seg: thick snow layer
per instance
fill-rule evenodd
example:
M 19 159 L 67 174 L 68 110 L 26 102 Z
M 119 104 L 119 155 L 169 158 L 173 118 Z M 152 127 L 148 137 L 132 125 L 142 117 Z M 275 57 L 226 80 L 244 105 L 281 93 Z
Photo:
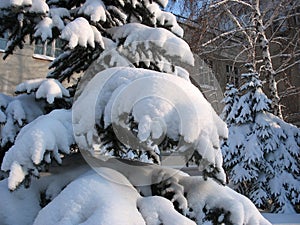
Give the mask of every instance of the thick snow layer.
M 222 158 L 219 147 L 219 138 L 227 136 L 227 129 L 225 124 L 217 115 L 198 89 L 189 82 L 173 75 L 142 69 L 122 68 L 116 68 L 108 69 L 97 74 L 88 84 L 73 106 L 73 116 L 74 130 L 77 142 L 82 149 L 93 151 L 93 133 L 95 122 L 99 123 L 100 119 L 104 117 L 104 122 L 106 127 L 112 124 L 128 129 L 122 116 L 131 113 L 134 117 L 135 122 L 140 123 L 139 130 L 139 135 L 142 140 L 149 138 L 152 140 L 165 133 L 171 138 L 177 140 L 181 138 L 185 145 L 181 146 L 177 151 L 185 151 L 189 146 L 198 151 L 206 163 L 202 169 L 208 169 L 211 165 L 222 171 Z M 87 108 L 96 110 L 86 111 Z M 223 176 L 221 180 L 225 179 L 224 174 Z
M 155 44 L 151 44 L 146 51 L 142 43 L 139 44 L 140 48 L 137 48 L 135 52 L 132 52 L 133 49 L 130 47 L 118 46 L 118 39 L 116 43 L 110 39 L 106 38 L 102 38 L 103 42 L 104 50 L 100 56 L 89 68 L 86 72 L 84 81 L 81 81 L 81 84 L 89 79 L 99 72 L 108 68 L 115 67 L 135 67 L 143 62 L 146 66 L 155 65 L 159 71 L 176 75 L 185 79 L 189 81 L 189 74 L 186 70 L 181 67 L 174 65 L 172 57 L 167 55 L 163 52 L 160 52 L 160 50 Z M 180 59 L 177 57 L 175 62 L 182 62 L 186 59 Z M 84 84 L 80 86 L 85 86 Z M 177 38 L 176 36 L 173 37 Z
M 60 152 L 68 154 L 70 145 L 74 143 L 73 135 L 72 134 L 71 111 L 63 110 L 55 110 L 49 114 L 39 117 L 29 124 L 22 128 L 15 141 L 14 145 L 6 153 L 1 166 L 1 169 L 5 171 L 10 171 L 9 182 L 9 189 L 14 190 L 31 170 L 34 175 L 38 175 L 36 165 L 38 165 L 44 160 L 48 163 L 50 163 L 53 157 L 57 162 L 61 163 L 61 157 Z
M 202 177 L 191 177 L 177 170 L 162 167 L 155 165 L 148 167 L 148 171 L 140 167 L 130 172 L 118 167 L 118 172 L 111 168 L 98 166 L 94 172 L 87 166 L 81 166 L 83 158 L 69 156 L 61 167 L 50 167 L 50 173 L 45 174 L 38 180 L 34 179 L 31 186 L 27 189 L 20 188 L 12 193 L 7 190 L 7 179 L 0 182 L 0 208 L 0 221 L 6 225 L 28 225 L 35 224 L 39 225 L 66 224 L 73 225 L 84 224 L 88 225 L 99 224 L 129 225 L 136 224 L 164 224 L 168 225 L 181 224 L 196 224 L 176 211 L 172 203 L 163 197 L 151 196 L 151 190 L 150 186 L 139 187 L 139 191 L 146 197 L 142 197 L 132 183 L 134 179 L 152 179 L 153 183 L 164 181 L 159 178 L 167 179 L 165 192 L 175 190 L 177 195 L 185 196 L 188 201 L 188 206 L 191 210 L 187 211 L 190 217 L 196 218 L 198 224 L 204 224 L 205 212 L 216 209 L 223 209 L 225 213 L 229 213 L 229 219 L 233 224 L 242 225 L 270 225 L 249 200 L 230 189 L 217 183 L 211 179 L 206 180 Z M 46 200 L 52 201 L 41 210 L 40 203 L 41 192 L 45 194 Z M 182 187 L 177 190 L 173 188 L 176 184 Z M 20 209 L 16 215 L 14 209 Z M 114 163 L 109 166 L 115 167 Z M 220 214 L 220 219 L 224 218 Z
M 5 123 L 7 118 L 5 114 L 1 109 L 0 112 L 0 124 L 1 124 Z
M 156 225 L 160 224 L 169 225 L 196 225 L 196 223 L 179 213 L 175 210 L 173 205 L 170 201 L 165 198 L 158 196 L 149 196 L 151 197 L 146 197 L 138 199 L 137 205 L 141 214 L 142 214 L 145 221 L 147 225 Z
M 0 1 L 0 9 L 5 9 L 10 7 L 11 5 L 11 1 L 9 0 L 4 0 Z
M 7 2 L 11 5 L 9 6 L 27 6 L 32 5 L 32 0 L 5 0 L 2 2 Z
M 76 47 L 78 45 L 85 47 L 87 47 L 87 44 L 94 48 L 95 46 L 95 42 L 98 42 L 101 46 L 103 42 L 100 33 L 97 29 L 93 29 L 93 28 L 85 18 L 81 17 L 80 17 L 67 24 L 64 29 L 63 29 L 61 34 L 61 38 L 66 40 L 70 43 L 69 44 L 68 46 L 72 49 Z
M 38 23 L 35 28 L 35 31 L 34 36 L 37 37 L 41 37 L 42 41 L 47 41 L 45 40 L 50 39 L 52 38 L 52 34 L 53 22 L 51 18 L 47 17 L 46 17 Z
M 68 9 L 66 8 L 51 8 L 49 11 L 50 18 L 51 17 L 58 16 L 60 18 L 66 18 L 70 17 L 70 13 Z
M 67 158 L 61 166 L 53 165 L 49 166 L 51 172 L 43 173 L 40 179 L 32 179 L 31 184 L 29 188 L 25 188 L 21 186 L 13 192 L 9 191 L 8 186 L 8 179 L 0 181 L 0 199 L 1 197 L 0 206 L 1 209 L 0 214 L 0 221 L 1 225 L 32 225 L 36 216 L 41 209 L 40 204 L 45 204 L 45 201 L 52 200 L 72 181 L 88 171 L 91 167 L 78 165 L 78 160 L 76 160 Z M 45 194 L 45 199 L 43 199 L 42 194 Z M 73 168 L 75 164 L 77 168 Z
M 48 12 L 49 11 L 49 7 L 46 2 L 46 0 L 32 0 L 32 4 L 30 10 L 29 8 L 29 12 L 39 13 L 43 13 L 43 14 Z M 25 2 L 25 0 L 23 1 Z M 26 0 L 27 1 L 29 0 Z
M 80 8 L 78 12 L 80 14 L 84 14 L 90 17 L 91 21 L 96 22 L 102 21 L 106 21 L 106 16 L 105 7 L 104 3 L 100 0 L 86 0 L 85 2 Z
M 6 108 L 9 103 L 13 98 L 13 97 L 6 95 L 2 93 L 0 93 L 0 108 L 3 109 L 1 108 Z
M 0 214 L 0 221 L 1 225 L 29 225 L 33 224 L 34 219 L 37 214 L 41 208 L 40 205 L 39 198 L 40 193 L 33 187 L 29 190 L 22 187 L 14 192 L 11 192 L 7 189 L 8 181 L 7 179 L 0 181 L 0 199 L 1 197 L 0 206 L 1 207 Z
M 263 213 L 263 216 L 267 219 L 274 225 L 299 225 L 300 223 L 300 214 L 277 214 L 267 213 Z
M 52 20 L 52 25 L 53 27 L 57 27 L 60 31 L 64 29 L 65 25 L 63 19 L 64 18 L 69 18 L 70 16 L 70 15 L 69 11 L 65 8 L 50 8 L 49 15 Z
M 42 79 L 35 79 L 26 81 L 20 84 L 16 87 L 16 92 L 19 93 L 25 92 L 29 93 L 33 91 L 36 91 L 36 97 L 37 99 L 44 98 L 46 99 L 48 103 L 52 104 L 53 103 L 55 98 L 69 97 L 69 91 L 58 81 L 54 79 L 48 78 L 50 79 L 46 79 L 40 78 Z
M 165 12 L 161 10 L 158 4 L 154 3 L 152 3 L 147 7 L 150 12 L 151 12 L 153 16 L 151 19 L 154 23 L 154 24 L 163 25 L 161 26 L 171 27 L 170 30 L 174 33 L 180 37 L 183 37 L 184 32 L 182 28 L 178 25 L 175 15 L 169 12 Z
M 106 168 L 98 169 L 98 174 L 94 172 L 88 173 L 77 179 L 69 185 L 50 203 L 40 211 L 34 223 L 36 225 L 42 224 L 44 225 L 67 224 L 73 225 L 77 224 L 94 225 L 108 225 L 106 224 L 122 225 L 126 224 L 135 225 L 145 224 L 142 216 L 139 212 L 136 206 L 136 202 L 140 195 L 124 176 L 113 170 Z M 119 183 L 113 183 L 104 178 L 107 176 L 112 176 L 118 178 Z
M 161 28 L 152 28 L 141 24 L 135 23 L 131 23 L 122 26 L 109 29 L 108 32 L 112 35 L 112 39 L 117 41 L 125 38 L 124 47 L 129 47 L 132 54 L 136 54 L 137 48 L 142 47 L 147 51 L 148 50 L 150 51 L 146 53 L 149 54 L 153 51 L 157 51 L 157 47 L 166 51 L 165 55 L 172 57 L 179 57 L 184 62 L 193 65 L 194 61 L 193 55 L 187 43 L 180 38 L 176 36 L 171 32 L 165 29 Z
M 226 212 L 230 212 L 230 221 L 234 224 L 247 224 L 251 225 L 255 224 L 266 225 L 271 225 L 259 212 L 254 205 L 249 199 L 244 196 L 239 194 L 228 187 L 217 184 L 216 182 L 209 178 L 208 180 L 203 180 L 203 177 L 182 177 L 179 181 L 184 187 L 190 207 L 194 210 L 192 213 L 196 218 L 197 224 L 202 224 L 203 216 L 203 209 L 209 211 L 218 208 L 222 208 L 226 214 Z
M 164 8 L 167 6 L 168 2 L 168 0 L 158 0 L 154 1 L 156 2 Z
M 41 13 L 43 14 L 48 12 L 49 11 L 49 7 L 46 3 L 46 0 L 2 0 L 0 3 L 0 8 L 19 7 L 29 7 L 29 12 Z

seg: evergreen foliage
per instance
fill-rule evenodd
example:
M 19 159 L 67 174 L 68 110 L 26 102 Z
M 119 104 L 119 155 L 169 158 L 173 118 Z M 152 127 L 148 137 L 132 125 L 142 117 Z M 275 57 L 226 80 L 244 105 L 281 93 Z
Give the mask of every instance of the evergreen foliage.
M 269 112 L 270 106 L 270 101 L 262 91 L 262 85 L 258 74 L 250 68 L 249 73 L 242 74 L 243 85 L 237 90 L 230 85 L 226 92 L 224 113 L 229 129 L 229 138 L 222 144 L 222 150 L 224 157 L 224 166 L 228 173 L 230 182 L 236 190 L 250 198 L 258 207 L 275 212 L 294 212 L 300 200 L 300 188 L 299 186 L 300 178 L 299 174 L 300 164 L 299 158 L 300 154 L 300 130 L 296 127 L 283 121 Z

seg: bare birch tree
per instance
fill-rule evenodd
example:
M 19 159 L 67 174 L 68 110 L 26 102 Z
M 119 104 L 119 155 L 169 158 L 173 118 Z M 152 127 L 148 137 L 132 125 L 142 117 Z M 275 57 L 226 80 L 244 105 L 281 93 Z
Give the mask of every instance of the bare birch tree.
M 189 30 L 190 35 L 186 37 L 190 42 L 192 49 L 198 54 L 205 56 L 212 54 L 220 60 L 228 60 L 233 62 L 233 66 L 238 63 L 240 64 L 251 63 L 265 81 L 268 87 L 267 91 L 272 101 L 272 110 L 274 114 L 282 118 L 282 108 L 280 102 L 278 87 L 278 82 L 283 80 L 285 81 L 292 68 L 298 66 L 300 62 L 300 46 L 299 35 L 300 13 L 300 1 L 288 0 L 275 0 L 271 1 L 249 0 L 221 0 L 211 1 L 205 0 L 200 2 L 192 0 L 185 0 L 182 5 L 181 9 L 188 18 Z M 222 56 L 224 51 L 229 52 L 234 50 L 234 54 L 226 54 L 226 59 Z

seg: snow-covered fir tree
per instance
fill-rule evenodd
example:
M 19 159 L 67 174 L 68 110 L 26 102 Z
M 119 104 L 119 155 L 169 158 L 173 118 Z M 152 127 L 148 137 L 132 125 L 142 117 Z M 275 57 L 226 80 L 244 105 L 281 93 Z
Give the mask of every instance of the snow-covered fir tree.
M 9 141 L 12 145 L 5 154 L 1 167 L 5 174 L 0 183 L 0 224 L 16 225 L 79 224 L 115 224 L 181 224 L 271 224 L 263 218 L 250 200 L 224 185 L 226 177 L 222 165 L 222 159 L 219 141 L 227 136 L 226 124 L 220 119 L 198 89 L 189 82 L 188 72 L 177 64 L 193 66 L 193 57 L 188 45 L 181 39 L 183 32 L 173 15 L 160 9 L 166 5 L 167 1 L 88 0 L 84 1 L 58 0 L 2 0 L 0 4 L 0 34 L 8 32 L 9 40 L 4 57 L 8 57 L 18 45 L 22 48 L 25 41 L 49 41 L 59 38 L 65 42 L 64 52 L 51 63 L 48 78 L 27 81 L 17 86 L 16 91 L 19 95 L 15 97 L 1 95 L 1 141 L 4 145 Z M 191 177 L 178 170 L 160 166 L 160 155 L 162 151 L 179 152 L 187 157 L 196 152 L 201 176 Z M 84 72 L 77 87 L 65 88 L 60 82 L 70 78 L 74 72 Z
M 228 172 L 230 182 L 237 191 L 247 196 L 260 208 L 274 212 L 283 212 L 288 213 L 295 212 L 296 207 L 300 201 L 300 179 L 299 174 L 300 164 L 299 160 L 300 152 L 300 130 L 296 127 L 283 121 L 269 112 L 270 101 L 262 91 L 262 83 L 258 75 L 249 64 L 249 73 L 242 74 L 243 83 L 238 90 L 231 88 L 227 89 L 225 101 L 226 105 L 224 112 L 229 129 L 229 138 L 222 144 L 222 150 L 224 157 L 224 167 Z
M 237 96 L 238 89 L 232 84 L 227 84 L 226 86 L 226 90 L 224 94 L 225 98 L 224 96 L 223 102 L 225 105 L 222 113 L 222 117 L 226 122 L 227 124 L 231 124 L 235 119 L 235 109 L 232 108 L 235 107 L 236 107 L 236 103 L 238 100 L 238 94 Z

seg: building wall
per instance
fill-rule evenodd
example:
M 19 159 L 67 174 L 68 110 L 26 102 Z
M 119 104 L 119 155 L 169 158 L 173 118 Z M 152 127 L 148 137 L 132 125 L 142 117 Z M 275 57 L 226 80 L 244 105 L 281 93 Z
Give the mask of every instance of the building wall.
M 283 106 L 283 113 L 285 117 L 285 121 L 290 122 L 300 127 L 300 64 L 296 65 L 298 66 L 295 66 L 290 70 L 288 79 L 289 83 L 285 83 L 285 79 L 280 86 L 280 89 L 281 103 Z
M 15 90 L 16 85 L 17 85 L 23 81 L 36 78 L 42 78 L 46 77 L 48 72 L 48 67 L 50 62 L 49 60 L 39 59 L 34 57 L 34 46 L 25 45 L 24 49 L 15 51 L 13 55 L 8 56 L 4 61 L 3 58 L 4 53 L 0 51 L 0 92 L 7 94 L 13 94 Z

